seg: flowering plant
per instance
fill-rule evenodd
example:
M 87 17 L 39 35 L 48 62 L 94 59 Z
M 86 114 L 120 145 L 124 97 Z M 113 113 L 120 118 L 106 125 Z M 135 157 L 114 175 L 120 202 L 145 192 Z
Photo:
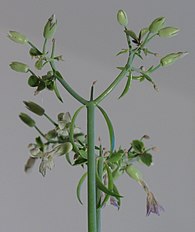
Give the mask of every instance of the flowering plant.
M 43 32 L 44 42 L 41 50 L 36 46 L 24 35 L 15 31 L 10 31 L 8 37 L 13 41 L 17 43 L 30 46 L 29 54 L 35 59 L 35 72 L 29 65 L 16 61 L 10 64 L 11 69 L 18 72 L 29 74 L 28 83 L 30 87 L 35 88 L 35 95 L 46 89 L 54 92 L 60 102 L 64 102 L 58 89 L 58 82 L 82 105 L 74 113 L 72 117 L 69 112 L 63 112 L 58 114 L 56 120 L 52 119 L 46 112 L 43 106 L 31 101 L 24 101 L 26 108 L 33 113 L 48 120 L 51 124 L 51 129 L 47 132 L 42 132 L 35 120 L 25 113 L 19 115 L 20 119 L 28 126 L 36 129 L 39 134 L 35 139 L 35 141 L 28 146 L 30 155 L 25 165 L 26 172 L 33 167 L 34 163 L 40 160 L 39 171 L 43 176 L 55 166 L 55 159 L 63 155 L 71 166 L 79 166 L 83 167 L 85 171 L 78 182 L 77 189 L 77 198 L 82 205 L 80 194 L 83 183 L 87 177 L 88 189 L 88 232 L 101 232 L 101 209 L 109 203 L 119 209 L 121 204 L 121 195 L 116 185 L 116 181 L 121 175 L 126 174 L 142 186 L 147 195 L 146 212 L 147 217 L 151 213 L 159 214 L 163 208 L 157 201 L 145 182 L 142 174 L 137 167 L 135 163 L 141 163 L 149 167 L 152 163 L 152 154 L 156 149 L 156 147 L 147 147 L 144 142 L 149 139 L 149 135 L 143 135 L 141 138 L 131 141 L 130 145 L 125 148 L 121 147 L 115 149 L 115 135 L 111 120 L 105 110 L 101 107 L 101 103 L 119 83 L 122 79 L 126 78 L 126 83 L 119 99 L 125 96 L 131 87 L 133 81 L 148 81 L 158 92 L 158 88 L 151 75 L 158 69 L 172 64 L 188 53 L 184 52 L 169 53 L 161 58 L 157 64 L 146 68 L 143 64 L 144 58 L 150 55 L 160 58 L 160 55 L 152 51 L 148 48 L 148 44 L 154 37 L 173 37 L 178 33 L 179 29 L 174 27 L 165 27 L 165 17 L 160 17 L 151 22 L 149 26 L 141 29 L 138 34 L 128 28 L 128 18 L 125 10 L 119 10 L 117 14 L 118 23 L 123 27 L 127 42 L 127 48 L 120 51 L 117 55 L 127 54 L 127 61 L 125 65 L 117 68 L 121 71 L 113 82 L 98 96 L 94 98 L 94 92 L 95 82 L 92 84 L 90 92 L 90 99 L 85 99 L 76 92 L 67 82 L 63 77 L 56 66 L 56 62 L 61 61 L 62 56 L 55 53 L 56 42 L 54 37 L 57 26 L 57 21 L 54 14 L 50 17 L 45 26 Z M 102 147 L 101 138 L 95 145 L 95 109 L 100 111 L 107 124 L 109 135 L 109 148 Z M 87 131 L 86 135 L 76 124 L 77 115 L 85 108 L 87 109 Z M 137 58 L 141 61 L 140 67 L 134 64 Z M 40 70 L 44 71 L 44 75 L 39 74 Z M 48 71 L 43 70 L 46 66 Z M 51 49 L 48 48 L 51 43 Z

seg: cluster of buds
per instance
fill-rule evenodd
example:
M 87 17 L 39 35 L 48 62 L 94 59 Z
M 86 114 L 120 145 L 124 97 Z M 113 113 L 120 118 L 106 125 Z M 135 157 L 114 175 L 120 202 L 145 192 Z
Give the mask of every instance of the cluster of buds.
M 159 17 L 154 20 L 150 23 L 148 27 L 144 27 L 139 31 L 138 35 L 132 30 L 127 28 L 128 24 L 128 18 L 126 12 L 123 10 L 119 10 L 117 14 L 117 19 L 119 24 L 123 26 L 125 29 L 124 31 L 126 35 L 128 43 L 128 49 L 123 49 L 116 55 L 126 54 L 124 53 L 129 53 L 129 58 L 134 59 L 136 56 L 142 60 L 144 60 L 143 55 L 147 56 L 148 55 L 153 55 L 156 57 L 161 57 L 158 53 L 151 51 L 146 46 L 153 38 L 157 36 L 163 38 L 169 38 L 174 36 L 178 34 L 179 30 L 178 28 L 169 26 L 165 26 L 165 21 L 166 21 L 165 17 Z M 159 64 L 152 66 L 143 70 L 140 68 L 132 67 L 127 76 L 127 82 L 123 91 L 119 98 L 123 97 L 129 90 L 132 80 L 137 80 L 141 81 L 146 80 L 150 82 L 153 86 L 155 90 L 159 90 L 158 89 L 151 76 L 151 72 L 152 73 L 161 67 L 164 67 L 172 64 L 180 58 L 187 54 L 187 52 L 178 52 L 174 53 L 171 53 L 164 56 L 160 60 Z M 118 67 L 122 70 L 126 67 Z M 143 67 L 143 65 L 140 66 Z

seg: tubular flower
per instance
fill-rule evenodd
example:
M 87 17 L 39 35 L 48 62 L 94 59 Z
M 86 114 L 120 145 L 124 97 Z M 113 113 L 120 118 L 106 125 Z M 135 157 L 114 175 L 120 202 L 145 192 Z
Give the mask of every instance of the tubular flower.
M 148 216 L 151 214 L 149 213 L 154 213 L 158 215 L 159 217 L 160 215 L 160 211 L 164 211 L 164 208 L 160 205 L 159 204 L 155 198 L 152 192 L 148 191 L 147 194 L 147 199 L 146 210 L 147 208 L 146 216 Z

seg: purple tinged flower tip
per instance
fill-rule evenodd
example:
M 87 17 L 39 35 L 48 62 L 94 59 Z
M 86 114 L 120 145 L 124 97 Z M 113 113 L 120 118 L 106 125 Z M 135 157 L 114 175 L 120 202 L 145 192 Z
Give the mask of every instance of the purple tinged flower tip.
M 164 209 L 159 203 L 158 203 L 153 194 L 153 193 L 148 191 L 147 194 L 147 203 L 146 207 L 147 209 L 146 216 L 149 216 L 151 212 L 152 213 L 157 214 L 159 216 L 160 216 L 160 212 L 165 210 Z

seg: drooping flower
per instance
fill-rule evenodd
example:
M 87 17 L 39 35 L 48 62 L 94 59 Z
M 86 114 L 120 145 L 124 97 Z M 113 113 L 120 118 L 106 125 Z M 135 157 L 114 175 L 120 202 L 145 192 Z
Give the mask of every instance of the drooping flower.
M 117 199 L 111 196 L 110 199 L 110 204 L 117 208 L 119 210 L 120 207 L 118 202 Z
M 146 216 L 149 216 L 151 212 L 152 213 L 157 214 L 159 216 L 160 216 L 160 212 L 163 211 L 164 211 L 164 209 L 158 202 L 155 198 L 152 192 L 148 191 L 147 194 L 147 202 L 146 207 L 147 211 L 146 212 Z
M 143 188 L 147 195 L 146 208 L 146 216 L 149 216 L 151 212 L 152 213 L 157 214 L 159 216 L 161 211 L 164 211 L 164 209 L 158 202 L 155 198 L 153 194 L 149 189 L 145 182 L 142 180 L 139 181 L 140 184 Z
M 49 152 L 44 154 L 46 155 L 43 157 L 39 167 L 39 171 L 44 177 L 46 174 L 47 169 L 51 170 L 55 165 L 54 160 L 54 154 L 50 154 Z

